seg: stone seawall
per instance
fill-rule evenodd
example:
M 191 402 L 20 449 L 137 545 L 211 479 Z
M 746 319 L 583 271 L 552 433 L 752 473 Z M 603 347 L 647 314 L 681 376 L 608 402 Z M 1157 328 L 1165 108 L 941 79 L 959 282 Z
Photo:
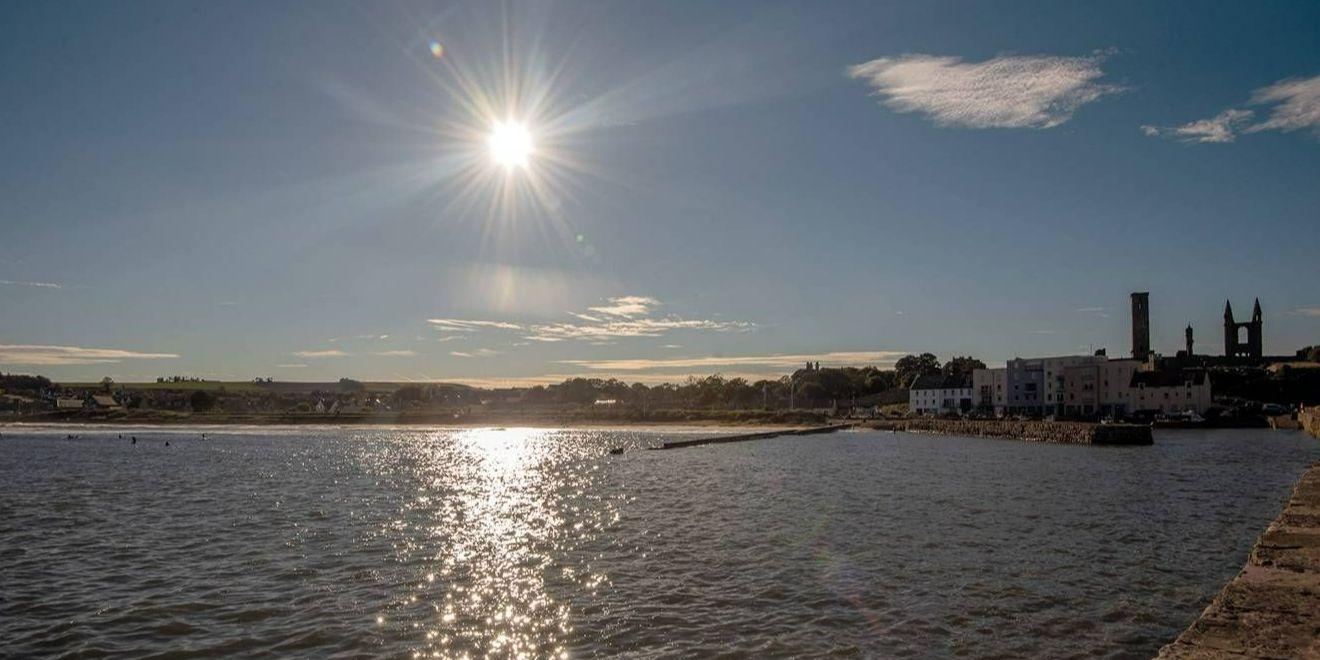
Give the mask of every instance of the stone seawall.
M 1302 428 L 1316 438 L 1320 438 L 1320 406 L 1315 406 L 1311 407 L 1303 407 L 1298 414 L 1298 420 Z
M 877 420 L 866 425 L 872 428 L 907 432 L 1003 438 L 1059 444 L 1106 445 L 1149 445 L 1153 443 L 1150 426 L 1115 424 L 1100 424 L 1077 422 L 984 420 L 950 420 L 917 418 L 894 420 Z
M 782 436 L 803 436 L 830 433 L 847 428 L 851 428 L 854 425 L 845 423 L 825 426 L 797 429 L 786 429 L 755 433 L 751 433 L 676 441 L 666 442 L 659 446 L 649 448 L 659 450 L 666 450 L 717 444 L 735 443 L 774 438 Z
M 1320 462 L 1306 472 L 1295 487 L 1284 510 L 1257 541 L 1244 568 L 1215 598 L 1195 622 L 1172 643 L 1162 648 L 1158 657 L 1166 660 L 1190 658 L 1320 658 Z

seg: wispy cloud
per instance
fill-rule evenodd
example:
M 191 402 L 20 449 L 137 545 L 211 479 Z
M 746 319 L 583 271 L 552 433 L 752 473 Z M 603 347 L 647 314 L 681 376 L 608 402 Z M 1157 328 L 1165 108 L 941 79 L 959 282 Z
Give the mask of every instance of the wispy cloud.
M 382 341 L 387 339 L 391 336 L 388 334 L 362 334 L 346 337 L 333 337 L 327 340 L 328 342 L 333 343 L 344 341 Z
M 178 354 L 166 353 L 148 353 L 119 349 L 90 348 L 71 346 L 33 345 L 12 345 L 0 344 L 0 364 L 45 365 L 53 366 L 115 363 L 131 359 L 165 359 L 178 358 Z
M 489 357 L 501 354 L 501 352 L 499 351 L 487 348 L 479 348 L 469 352 L 459 351 L 450 351 L 451 356 L 466 358 Z
M 1145 124 L 1140 128 L 1147 136 L 1162 136 L 1190 143 L 1224 143 L 1233 142 L 1242 126 L 1255 114 L 1250 110 L 1228 109 L 1212 118 L 1195 121 L 1176 127 L 1159 127 Z
M 521 340 L 550 343 L 572 340 L 580 340 L 600 344 L 614 339 L 636 337 L 661 337 L 673 331 L 695 331 L 734 332 L 752 330 L 756 325 L 750 322 L 683 318 L 675 315 L 659 316 L 650 315 L 662 304 L 657 299 L 643 296 L 623 296 L 609 299 L 607 304 L 588 307 L 589 313 L 570 311 L 564 313 L 575 320 L 555 323 L 520 323 L 509 321 L 441 318 L 427 320 L 430 324 L 445 332 L 470 333 L 484 330 L 520 333 Z M 457 335 L 448 335 L 440 340 L 446 340 Z
M 448 331 L 465 332 L 473 332 L 485 328 L 511 330 L 521 330 L 523 326 L 515 323 L 499 321 L 452 319 L 432 318 L 427 322 L 437 327 Z
M 389 350 L 373 352 L 371 355 L 383 357 L 409 357 L 418 355 L 414 350 Z
M 865 80 L 883 105 L 896 112 L 923 114 L 940 126 L 975 128 L 1050 128 L 1068 121 L 1081 106 L 1123 90 L 1120 86 L 1098 82 L 1105 74 L 1100 67 L 1106 57 L 1100 54 L 1080 57 L 1054 56 L 1001 56 L 978 62 L 964 62 L 960 57 L 923 54 L 905 54 L 900 56 L 879 58 L 849 67 L 847 73 L 851 78 Z
M 42 288 L 57 289 L 62 289 L 63 285 L 58 283 L 33 281 L 0 280 L 0 285 L 9 286 L 16 286 Z
M 1320 317 L 1320 307 L 1301 307 L 1290 311 L 1289 314 L 1295 316 L 1316 317 Z
M 707 320 L 688 320 L 677 318 L 665 318 L 653 319 L 640 319 L 614 320 L 595 323 L 572 323 L 540 324 L 531 326 L 526 339 L 544 342 L 555 342 L 567 340 L 578 340 L 599 341 L 612 338 L 643 337 L 660 337 L 674 330 L 703 330 L 719 332 L 742 331 L 753 328 L 754 324 L 743 322 L 730 322 Z
M 1320 75 L 1309 78 L 1294 78 L 1282 80 L 1254 92 L 1250 102 L 1254 105 L 1263 105 L 1276 104 L 1267 120 L 1248 128 L 1246 132 L 1256 132 L 1268 130 L 1276 130 L 1286 132 L 1304 129 L 1320 130 Z
M 890 366 L 907 353 L 900 351 L 854 351 L 816 354 L 784 354 L 745 356 L 710 356 L 654 359 L 646 358 L 589 360 L 563 360 L 559 362 L 594 370 L 619 371 L 632 371 L 730 367 L 759 367 L 767 369 L 794 369 L 809 361 L 818 361 L 825 365 L 873 365 Z
M 300 357 L 309 358 L 345 357 L 351 354 L 338 349 L 329 349 L 327 350 L 306 350 L 293 352 L 292 355 Z
M 1109 308 L 1102 306 L 1091 306 L 1089 307 L 1083 307 L 1075 309 L 1076 313 L 1093 315 L 1100 318 L 1109 318 Z
M 660 302 L 654 298 L 642 296 L 624 296 L 609 299 L 609 305 L 589 307 L 587 310 L 610 316 L 634 317 L 647 315 L 653 309 L 659 306 Z M 598 320 L 590 317 L 579 316 L 589 320 Z
M 276 367 L 279 368 L 294 369 L 301 368 L 305 368 L 309 365 L 302 363 L 286 363 L 284 364 L 277 364 Z
M 1257 113 L 1248 109 L 1228 108 L 1213 117 L 1174 127 L 1143 125 L 1140 129 L 1148 136 L 1159 136 L 1191 143 L 1232 143 L 1239 135 L 1270 131 L 1290 132 L 1309 128 L 1320 136 L 1320 76 L 1284 79 L 1254 91 L 1247 105 L 1271 106 L 1268 119 L 1257 123 L 1251 123 Z

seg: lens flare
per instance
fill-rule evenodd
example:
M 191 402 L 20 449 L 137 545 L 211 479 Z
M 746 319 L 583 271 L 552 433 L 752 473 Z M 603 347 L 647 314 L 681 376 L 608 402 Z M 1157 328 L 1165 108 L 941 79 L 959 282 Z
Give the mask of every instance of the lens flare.
M 431 41 L 429 45 L 429 50 L 433 57 L 437 59 L 441 58 L 444 54 L 444 47 L 437 41 Z

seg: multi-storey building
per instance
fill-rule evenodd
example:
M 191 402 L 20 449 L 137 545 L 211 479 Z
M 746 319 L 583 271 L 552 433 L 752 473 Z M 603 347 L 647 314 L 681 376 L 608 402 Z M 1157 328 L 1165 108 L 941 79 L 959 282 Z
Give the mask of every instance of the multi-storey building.
M 1067 356 L 1010 360 L 1004 368 L 976 370 L 973 375 L 973 393 L 976 409 L 997 415 L 1029 415 L 1079 417 L 1110 416 L 1123 417 L 1139 411 L 1168 413 L 1190 411 L 1203 414 L 1212 404 L 1209 380 L 1202 371 L 1157 368 L 1158 360 L 1141 361 L 1130 359 L 1109 360 L 1103 355 Z
M 997 368 L 978 369 L 973 372 L 972 380 L 973 406 L 979 413 L 1001 415 L 1005 413 L 1007 396 L 1007 368 L 1002 366 Z

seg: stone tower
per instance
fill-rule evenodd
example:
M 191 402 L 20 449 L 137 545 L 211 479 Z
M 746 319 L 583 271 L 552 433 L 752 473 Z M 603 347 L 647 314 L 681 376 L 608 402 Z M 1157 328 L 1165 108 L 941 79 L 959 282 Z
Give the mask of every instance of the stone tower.
M 1236 322 L 1231 307 L 1231 303 L 1226 301 L 1224 316 L 1224 355 L 1230 357 L 1241 357 L 1260 358 L 1263 354 L 1263 316 L 1258 297 L 1254 305 L 1251 321 L 1245 322 Z M 1246 340 L 1242 341 L 1239 334 L 1244 327 L 1246 331 Z
M 1190 358 L 1194 355 L 1193 350 L 1194 341 L 1193 336 L 1193 327 L 1189 324 L 1185 330 L 1186 355 Z
M 1144 361 L 1150 353 L 1149 292 L 1133 292 L 1131 296 L 1132 354 L 1133 358 Z

